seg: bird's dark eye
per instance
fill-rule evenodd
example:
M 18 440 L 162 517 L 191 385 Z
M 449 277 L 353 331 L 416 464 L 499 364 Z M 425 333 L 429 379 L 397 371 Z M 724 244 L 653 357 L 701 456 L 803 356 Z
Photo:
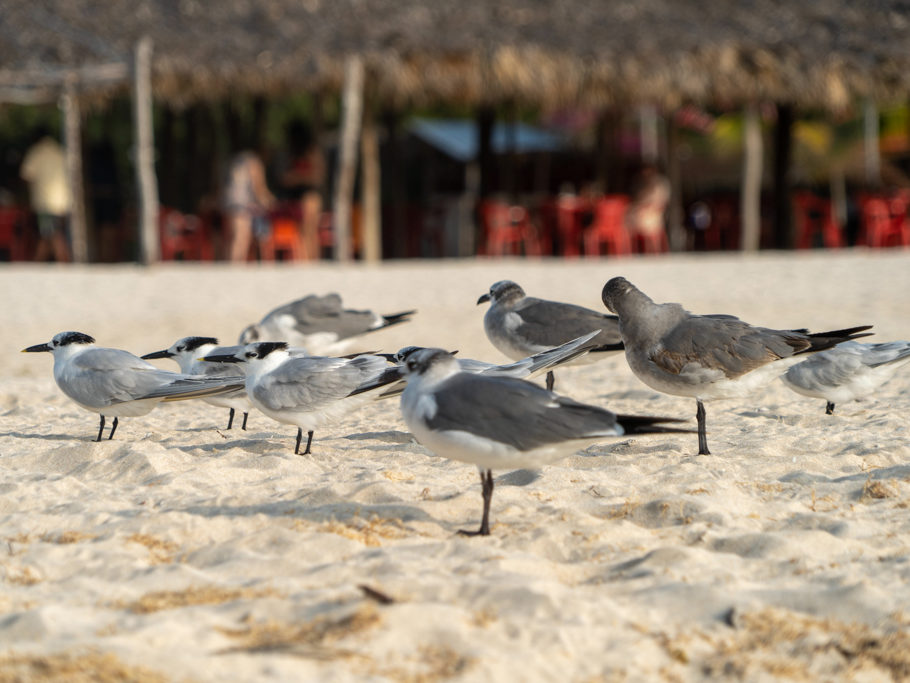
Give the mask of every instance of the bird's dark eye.
M 246 358 L 254 358 L 258 355 L 254 352 L 247 352 L 245 355 Z
M 52 343 L 54 346 L 58 346 L 59 344 L 60 343 L 56 340 L 53 340 Z
M 178 346 L 176 349 L 177 352 L 181 352 L 184 351 L 185 346 Z

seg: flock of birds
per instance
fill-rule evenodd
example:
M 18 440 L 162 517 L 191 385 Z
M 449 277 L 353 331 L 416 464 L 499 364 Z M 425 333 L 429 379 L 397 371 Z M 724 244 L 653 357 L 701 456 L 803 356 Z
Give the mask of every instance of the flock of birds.
M 186 336 L 165 349 L 138 357 L 126 351 L 95 346 L 95 339 L 81 332 L 60 332 L 50 342 L 27 347 L 23 352 L 52 352 L 55 379 L 64 394 L 83 408 L 101 415 L 97 441 L 103 439 L 106 417 L 114 417 L 108 439 L 112 439 L 120 417 L 145 415 L 160 403 L 198 398 L 229 410 L 228 430 L 232 428 L 236 412 L 243 412 L 242 430 L 253 407 L 279 422 L 298 426 L 295 453 L 299 453 L 304 430 L 308 435 L 303 455 L 310 454 L 315 428 L 345 416 L 366 402 L 400 396 L 401 416 L 416 439 L 436 454 L 478 466 L 482 485 L 483 510 L 480 528 L 466 535 L 489 535 L 489 513 L 493 490 L 492 469 L 537 468 L 594 443 L 629 434 L 688 432 L 677 418 L 618 414 L 553 393 L 555 367 L 596 361 L 603 356 L 623 351 L 636 377 L 659 392 L 695 398 L 699 454 L 708 454 L 705 401 L 745 396 L 778 376 L 800 394 L 825 400 L 828 415 L 842 402 L 867 396 L 889 379 L 896 368 L 910 362 L 910 342 L 864 343 L 854 340 L 870 335 L 868 325 L 812 334 L 807 329 L 779 330 L 755 326 L 730 315 L 695 315 L 674 303 L 657 304 L 623 277 L 607 281 L 601 297 L 611 315 L 576 305 L 530 297 L 514 281 L 497 281 L 476 303 L 491 303 L 483 322 L 489 341 L 515 363 L 500 365 L 466 359 L 439 348 L 406 347 L 393 354 L 366 353 L 338 356 L 351 341 L 366 333 L 408 321 L 416 311 L 385 315 L 345 309 L 338 294 L 306 297 L 277 308 L 242 332 L 237 346 L 220 346 L 214 337 Z M 146 360 L 172 358 L 180 366 L 180 373 L 161 370 Z M 546 390 L 526 380 L 546 371 Z

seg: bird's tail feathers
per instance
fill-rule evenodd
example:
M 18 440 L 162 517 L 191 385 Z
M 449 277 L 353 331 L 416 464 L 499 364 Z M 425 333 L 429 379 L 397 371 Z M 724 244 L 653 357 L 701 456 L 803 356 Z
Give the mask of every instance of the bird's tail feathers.
M 140 399 L 160 398 L 165 402 L 185 400 L 223 394 L 245 388 L 245 377 L 217 378 L 218 380 L 186 377 L 179 379 L 144 396 Z
M 858 339 L 864 337 L 871 336 L 875 333 L 863 333 L 867 330 L 871 329 L 873 325 L 865 325 L 846 329 L 809 334 L 810 346 L 796 353 L 810 353 L 825 350 L 833 347 L 843 342 Z
M 394 314 L 382 315 L 382 325 L 375 329 L 380 329 L 408 321 L 412 315 L 416 314 L 416 309 L 414 310 L 406 311 Z
M 662 423 L 682 423 L 688 421 L 684 419 L 655 416 L 621 415 L 616 415 L 616 421 L 628 435 L 637 434 L 678 433 L 695 433 L 694 430 L 677 427 L 666 426 Z

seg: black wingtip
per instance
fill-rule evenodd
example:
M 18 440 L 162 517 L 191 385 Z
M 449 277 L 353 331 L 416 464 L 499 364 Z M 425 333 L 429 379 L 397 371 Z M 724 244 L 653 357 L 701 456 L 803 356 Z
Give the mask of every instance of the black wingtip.
M 592 353 L 598 353 L 615 352 L 624 351 L 625 347 L 623 342 L 616 342 L 618 343 L 605 344 L 601 345 L 585 350 Z
M 864 331 L 872 329 L 873 325 L 866 325 L 838 330 L 809 334 L 810 346 L 799 353 L 807 353 L 825 350 L 844 342 L 870 336 L 875 334 Z
M 664 426 L 665 423 L 683 423 L 688 420 L 684 419 L 656 416 L 616 415 L 616 421 L 628 435 L 639 434 L 676 433 L 696 433 L 696 430 L 682 428 L 669 426 Z
M 382 316 L 384 321 L 383 327 L 387 327 L 393 325 L 408 321 L 412 315 L 413 315 L 418 311 L 413 310 L 392 314 Z

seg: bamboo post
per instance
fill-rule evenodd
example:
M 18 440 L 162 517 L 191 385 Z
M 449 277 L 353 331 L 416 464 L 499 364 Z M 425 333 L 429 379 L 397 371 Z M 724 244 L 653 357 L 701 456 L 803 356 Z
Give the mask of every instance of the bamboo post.
M 871 99 L 866 99 L 864 106 L 864 154 L 865 178 L 867 187 L 878 187 L 881 182 L 881 160 L 879 146 L 879 112 L 876 103 Z
M 382 259 L 381 220 L 381 173 L 378 138 L 375 121 L 371 107 L 365 105 L 361 138 L 362 176 L 361 194 L 363 210 L 362 220 L 363 260 L 370 262 L 376 262 Z
M 671 113 L 667 118 L 666 124 L 667 128 L 666 136 L 667 144 L 667 173 L 671 191 L 667 215 L 668 223 L 667 228 L 669 247 L 671 251 L 685 251 L 687 238 L 685 228 L 685 209 L 683 204 L 682 187 L 682 176 L 679 152 L 679 131 L 674 117 Z
M 151 63 L 152 43 L 150 38 L 144 37 L 136 44 L 133 67 L 133 102 L 134 136 L 135 141 L 134 156 L 139 202 L 139 231 L 140 261 L 146 265 L 160 261 L 160 245 L 158 231 L 158 191 L 154 165 L 154 145 L 151 82 Z
M 64 148 L 66 169 L 71 196 L 70 221 L 70 231 L 73 261 L 79 263 L 88 263 L 88 247 L 84 195 L 84 186 L 82 168 L 81 129 L 81 119 L 75 75 L 71 74 L 66 77 L 62 99 L 64 119 Z
M 742 239 L 742 250 L 751 252 L 759 250 L 761 233 L 761 216 L 762 146 L 761 124 L 757 107 L 750 105 L 745 108 L 743 119 L 743 163 L 740 208 Z
M 346 62 L 342 101 L 342 122 L 339 161 L 336 173 L 334 205 L 335 260 L 348 261 L 352 258 L 351 247 L 351 235 L 352 201 L 357 165 L 357 140 L 360 134 L 360 124 L 362 116 L 362 97 L 364 76 L 362 59 L 356 55 L 350 55 Z

